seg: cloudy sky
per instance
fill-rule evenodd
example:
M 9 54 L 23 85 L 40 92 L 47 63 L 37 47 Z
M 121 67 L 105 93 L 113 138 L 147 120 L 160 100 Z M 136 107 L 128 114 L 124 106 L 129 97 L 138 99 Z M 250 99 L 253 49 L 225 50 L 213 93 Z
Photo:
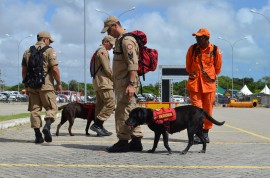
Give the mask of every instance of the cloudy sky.
M 210 41 L 221 48 L 223 55 L 223 67 L 220 75 L 232 77 L 232 67 L 234 74 L 234 78 L 251 77 L 257 80 L 265 76 L 270 74 L 268 69 L 270 65 L 270 0 L 148 0 L 85 0 L 85 5 L 83 0 L 0 0 L 0 59 L 1 79 L 4 80 L 6 85 L 16 85 L 18 82 L 18 73 L 21 82 L 21 60 L 23 52 L 30 46 L 36 42 L 36 34 L 40 31 L 46 30 L 50 32 L 55 40 L 52 46 L 57 52 L 61 74 L 61 80 L 67 82 L 71 80 L 76 80 L 80 82 L 84 82 L 84 71 L 86 74 L 86 83 L 92 83 L 89 72 L 89 62 L 93 52 L 94 52 L 105 35 L 100 33 L 103 26 L 103 21 L 107 18 L 108 14 L 118 16 L 122 13 L 131 8 L 136 6 L 136 9 L 120 16 L 120 20 L 123 26 L 129 31 L 138 29 L 144 31 L 148 37 L 148 46 L 159 50 L 159 65 L 168 65 L 181 66 L 185 65 L 185 57 L 188 47 L 196 41 L 191 34 L 199 30 L 199 28 L 204 27 L 210 31 L 211 35 Z M 157 71 L 147 74 L 145 84 L 158 82 L 158 69 Z M 259 14 L 251 13 L 250 9 L 256 10 Z M 107 14 L 96 11 L 95 9 L 103 10 Z M 86 18 L 84 22 L 84 8 L 86 14 Z M 233 50 L 233 67 L 232 66 L 232 48 Z M 224 40 L 217 38 L 221 36 Z M 31 33 L 33 37 L 28 37 Z

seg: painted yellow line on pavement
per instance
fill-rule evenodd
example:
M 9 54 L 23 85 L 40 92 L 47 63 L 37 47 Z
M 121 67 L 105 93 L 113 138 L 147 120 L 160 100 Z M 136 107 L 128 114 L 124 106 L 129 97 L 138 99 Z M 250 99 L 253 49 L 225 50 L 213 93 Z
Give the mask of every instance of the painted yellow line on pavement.
M 114 141 L 97 141 L 91 140 L 93 141 L 89 140 L 61 140 L 55 141 L 54 139 L 53 143 L 91 143 L 108 144 L 112 144 L 116 142 Z M 270 142 L 212 142 L 209 144 L 222 144 L 227 145 L 232 144 L 230 145 L 237 144 L 243 144 L 250 145 L 255 144 L 253 145 L 264 144 L 270 144 Z M 169 141 L 169 143 L 186 143 L 187 141 L 186 142 L 180 141 Z M 147 144 L 153 144 L 153 141 L 142 141 L 142 143 Z
M 239 131 L 252 135 L 259 138 L 265 139 L 269 141 L 270 141 L 270 137 L 263 136 L 249 131 L 239 128 L 226 124 L 224 125 L 227 127 L 232 128 Z
M 87 164 L 11 164 L 13 163 L 9 164 L 2 163 L 1 165 L 0 163 L 0 167 L 66 167 L 85 168 L 134 168 L 156 169 L 270 169 L 270 166 L 247 166 L 243 165 L 239 166 L 232 166 L 228 165 L 220 166 L 177 166 L 169 165 L 165 166 L 157 165 L 116 165 L 105 164 L 103 165 Z

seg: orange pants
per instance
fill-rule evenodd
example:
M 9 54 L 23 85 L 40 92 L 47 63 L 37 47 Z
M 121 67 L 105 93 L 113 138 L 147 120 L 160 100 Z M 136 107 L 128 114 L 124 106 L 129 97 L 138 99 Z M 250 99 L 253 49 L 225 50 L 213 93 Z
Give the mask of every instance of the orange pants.
M 215 92 L 205 93 L 189 91 L 191 101 L 192 105 L 202 108 L 210 114 L 211 117 L 212 115 L 213 107 L 215 99 Z M 211 129 L 213 124 L 207 119 L 205 117 L 204 120 L 203 129 L 207 130 Z

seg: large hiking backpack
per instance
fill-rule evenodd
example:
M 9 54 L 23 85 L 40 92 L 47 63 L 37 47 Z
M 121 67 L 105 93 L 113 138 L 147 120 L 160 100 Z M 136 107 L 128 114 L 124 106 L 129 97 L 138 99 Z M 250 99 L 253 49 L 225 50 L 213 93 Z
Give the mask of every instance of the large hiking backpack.
M 95 76 L 99 70 L 100 68 L 101 70 L 102 65 L 99 66 L 98 69 L 96 69 L 95 64 L 95 58 L 97 53 L 99 49 L 95 51 L 95 52 L 92 56 L 91 60 L 90 61 L 90 73 L 91 77 L 95 78 Z
M 143 76 L 143 80 L 145 80 L 145 74 L 149 72 L 150 71 L 155 71 L 158 63 L 158 51 L 155 49 L 149 48 L 145 46 L 147 42 L 147 37 L 145 33 L 141 31 L 137 30 L 130 32 L 123 35 L 123 36 L 120 40 L 120 52 L 114 52 L 114 54 L 123 54 L 122 44 L 123 38 L 127 36 L 131 36 L 134 37 L 138 44 L 139 48 L 138 73 L 139 76 Z
M 43 66 L 44 61 L 44 57 L 43 53 L 49 48 L 51 48 L 50 46 L 46 46 L 42 48 L 40 47 L 36 48 L 35 46 L 31 46 L 30 49 L 30 55 L 29 60 L 27 66 L 27 72 L 26 77 L 24 81 L 25 87 L 35 88 L 33 89 L 41 88 L 44 83 L 45 85 L 45 76 L 46 76 L 48 72 L 47 71 L 46 75 Z

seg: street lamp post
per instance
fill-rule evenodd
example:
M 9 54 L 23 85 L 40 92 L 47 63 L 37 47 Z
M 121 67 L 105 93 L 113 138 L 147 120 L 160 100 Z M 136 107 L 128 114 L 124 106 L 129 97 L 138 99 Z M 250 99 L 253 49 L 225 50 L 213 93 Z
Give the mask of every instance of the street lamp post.
M 118 18 L 124 14 L 131 11 L 135 10 L 135 7 L 133 7 L 129 9 L 125 11 L 124 11 L 118 15 Z M 94 9 L 97 11 L 101 13 L 107 14 L 108 16 L 112 16 L 110 14 L 106 12 L 99 9 Z
M 18 92 L 20 92 L 19 83 L 20 85 L 20 71 L 19 73 L 20 69 L 20 45 L 24 39 L 25 40 L 27 38 L 32 37 L 32 34 L 29 35 L 25 37 L 20 40 L 18 40 L 14 38 L 13 38 L 16 42 L 17 46 L 17 50 L 18 54 L 17 52 L 18 64 Z M 7 34 L 6 35 L 6 36 L 11 37 L 11 35 Z
M 262 16 L 270 23 L 270 19 L 263 14 L 258 12 L 255 10 L 254 9 L 250 9 L 250 12 L 261 15 Z
M 233 97 L 233 90 L 234 88 L 233 83 L 234 71 L 233 73 L 234 69 L 233 71 L 234 57 L 233 53 L 234 51 L 234 47 L 236 43 L 242 40 L 248 39 L 246 38 L 248 37 L 243 37 L 239 39 L 232 43 L 229 41 L 221 37 L 219 37 L 217 38 L 225 41 L 231 46 L 232 60 L 232 86 L 231 97 Z

